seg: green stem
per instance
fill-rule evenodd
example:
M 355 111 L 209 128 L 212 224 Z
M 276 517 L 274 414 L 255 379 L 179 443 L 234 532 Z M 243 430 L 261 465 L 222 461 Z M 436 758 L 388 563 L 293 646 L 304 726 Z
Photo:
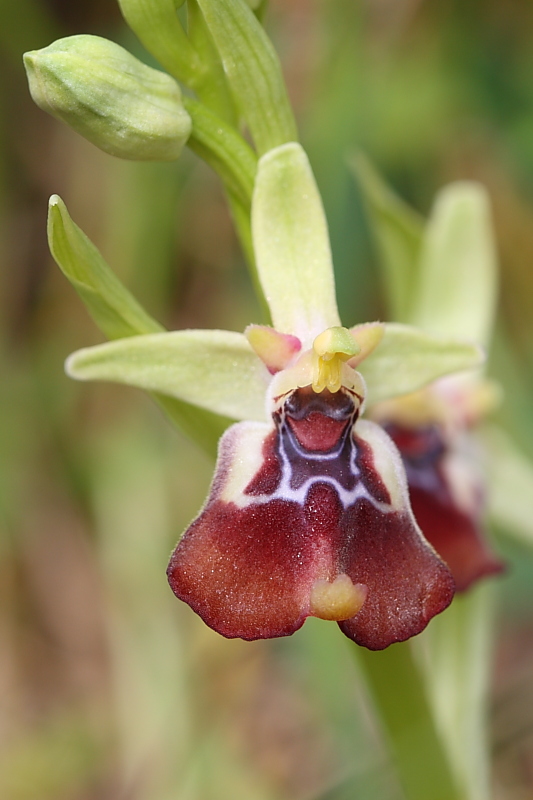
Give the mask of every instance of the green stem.
M 384 651 L 373 652 L 360 647 L 357 652 L 357 660 L 362 669 L 390 746 L 397 771 L 407 800 L 465 800 L 456 785 L 443 745 L 436 730 L 434 720 L 424 689 L 422 678 L 415 663 L 409 642 L 392 645 Z
M 243 205 L 250 207 L 257 164 L 257 158 L 253 150 L 234 128 L 225 122 L 201 103 L 185 95 L 183 99 L 184 105 L 192 120 L 193 127 L 187 145 L 219 174 L 227 191 L 239 198 Z

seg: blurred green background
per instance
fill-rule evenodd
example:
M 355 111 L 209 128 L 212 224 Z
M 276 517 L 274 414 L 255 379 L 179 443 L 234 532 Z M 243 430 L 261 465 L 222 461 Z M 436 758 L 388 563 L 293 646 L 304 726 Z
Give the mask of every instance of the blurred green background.
M 176 164 L 152 165 L 120 162 L 102 153 L 31 104 L 20 54 L 81 31 L 106 36 L 143 55 L 112 0 L 73 3 L 62 0 L 0 0 L 1 115 L 0 120 L 0 364 L 0 797 L 13 800 L 400 800 L 401 796 L 365 696 L 354 676 L 350 647 L 334 625 L 311 619 L 292 639 L 249 644 L 216 636 L 170 594 L 164 575 L 169 551 L 206 496 L 213 466 L 208 457 L 170 427 L 146 396 L 119 386 L 75 384 L 63 375 L 63 359 L 73 350 L 102 340 L 75 294 L 52 261 L 45 242 L 47 196 L 59 192 L 74 218 L 148 310 L 168 327 L 245 328 L 259 313 L 217 179 L 189 152 Z M 497 417 L 527 457 L 533 457 L 533 5 L 527 0 L 272 0 L 265 22 L 279 50 L 302 135 L 323 194 L 331 230 L 341 315 L 346 324 L 387 316 L 386 300 L 359 193 L 346 163 L 351 153 L 362 148 L 404 198 L 426 215 L 436 190 L 459 177 L 480 180 L 491 194 L 501 265 L 500 313 L 490 372 L 505 386 L 506 399 Z M 500 583 L 491 731 L 497 799 L 521 800 L 533 797 L 533 549 L 497 539 L 510 567 Z

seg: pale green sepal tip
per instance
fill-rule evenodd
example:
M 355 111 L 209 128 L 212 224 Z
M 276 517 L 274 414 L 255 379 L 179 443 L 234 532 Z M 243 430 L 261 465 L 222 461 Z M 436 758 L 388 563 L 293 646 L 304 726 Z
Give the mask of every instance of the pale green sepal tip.
M 113 339 L 162 331 L 162 326 L 149 316 L 111 270 L 96 247 L 72 220 L 62 199 L 57 195 L 52 195 L 49 202 L 48 225 L 48 239 L 51 252 L 57 264 L 76 290 L 96 324 L 108 338 Z
M 495 309 L 497 274 L 497 257 L 491 221 L 488 193 L 480 184 L 464 181 L 448 185 L 437 195 L 425 233 L 421 254 L 419 286 L 412 322 L 430 333 L 467 339 L 487 345 L 490 337 Z
M 125 159 L 170 161 L 178 158 L 191 130 L 191 120 L 184 108 L 178 84 L 168 75 L 145 65 L 117 44 L 100 37 L 89 35 L 79 35 L 58 40 L 46 48 L 24 54 L 24 60 L 32 97 L 39 107 L 63 121 L 99 148 L 112 155 Z
M 304 150 L 298 143 L 292 142 L 269 151 L 259 161 L 252 203 L 252 234 L 259 278 L 271 312 L 274 326 L 279 331 L 296 335 L 303 340 L 306 346 L 311 346 L 313 339 L 327 328 L 340 326 L 335 294 L 334 277 L 327 225 L 321 200 L 309 162 Z
M 265 420 L 264 398 L 270 377 L 267 370 L 254 353 L 243 334 L 227 331 L 183 330 L 174 332 L 135 337 L 80 350 L 72 354 L 66 361 L 66 371 L 69 376 L 81 380 L 98 380 L 122 383 L 176 398 L 232 419 Z
M 430 335 L 414 327 L 393 323 L 387 323 L 381 343 L 375 349 L 358 367 L 367 384 L 367 401 L 368 405 L 418 390 L 444 375 L 479 367 L 485 360 L 484 350 L 477 345 L 452 339 Z

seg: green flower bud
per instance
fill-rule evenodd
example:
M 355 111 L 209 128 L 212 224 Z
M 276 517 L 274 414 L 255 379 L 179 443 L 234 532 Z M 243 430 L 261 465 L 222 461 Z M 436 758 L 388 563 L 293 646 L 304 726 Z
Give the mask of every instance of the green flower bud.
M 171 161 L 178 157 L 191 131 L 191 119 L 183 107 L 179 85 L 168 75 L 145 65 L 117 44 L 100 37 L 89 35 L 78 35 L 58 40 L 45 49 L 25 53 L 24 60 L 32 97 L 39 107 L 65 122 L 99 148 L 112 155 L 127 159 Z

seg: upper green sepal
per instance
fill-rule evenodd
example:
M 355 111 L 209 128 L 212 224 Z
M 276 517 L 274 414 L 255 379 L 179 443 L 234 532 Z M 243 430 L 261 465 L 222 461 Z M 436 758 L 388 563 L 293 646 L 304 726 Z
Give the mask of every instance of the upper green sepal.
M 110 339 L 114 339 L 136 335 L 159 332 L 163 330 L 159 323 L 149 316 L 111 270 L 96 247 L 72 220 L 62 199 L 57 195 L 52 195 L 49 202 L 48 227 L 48 239 L 51 252 L 57 264 L 76 290 L 100 330 Z
M 126 159 L 170 161 L 178 158 L 191 130 L 191 119 L 183 107 L 179 86 L 169 75 L 147 66 L 118 45 L 106 39 L 90 35 L 78 35 L 58 40 L 46 48 L 26 53 L 24 59 L 32 97 L 39 107 L 65 122 L 99 148 L 112 155 Z

